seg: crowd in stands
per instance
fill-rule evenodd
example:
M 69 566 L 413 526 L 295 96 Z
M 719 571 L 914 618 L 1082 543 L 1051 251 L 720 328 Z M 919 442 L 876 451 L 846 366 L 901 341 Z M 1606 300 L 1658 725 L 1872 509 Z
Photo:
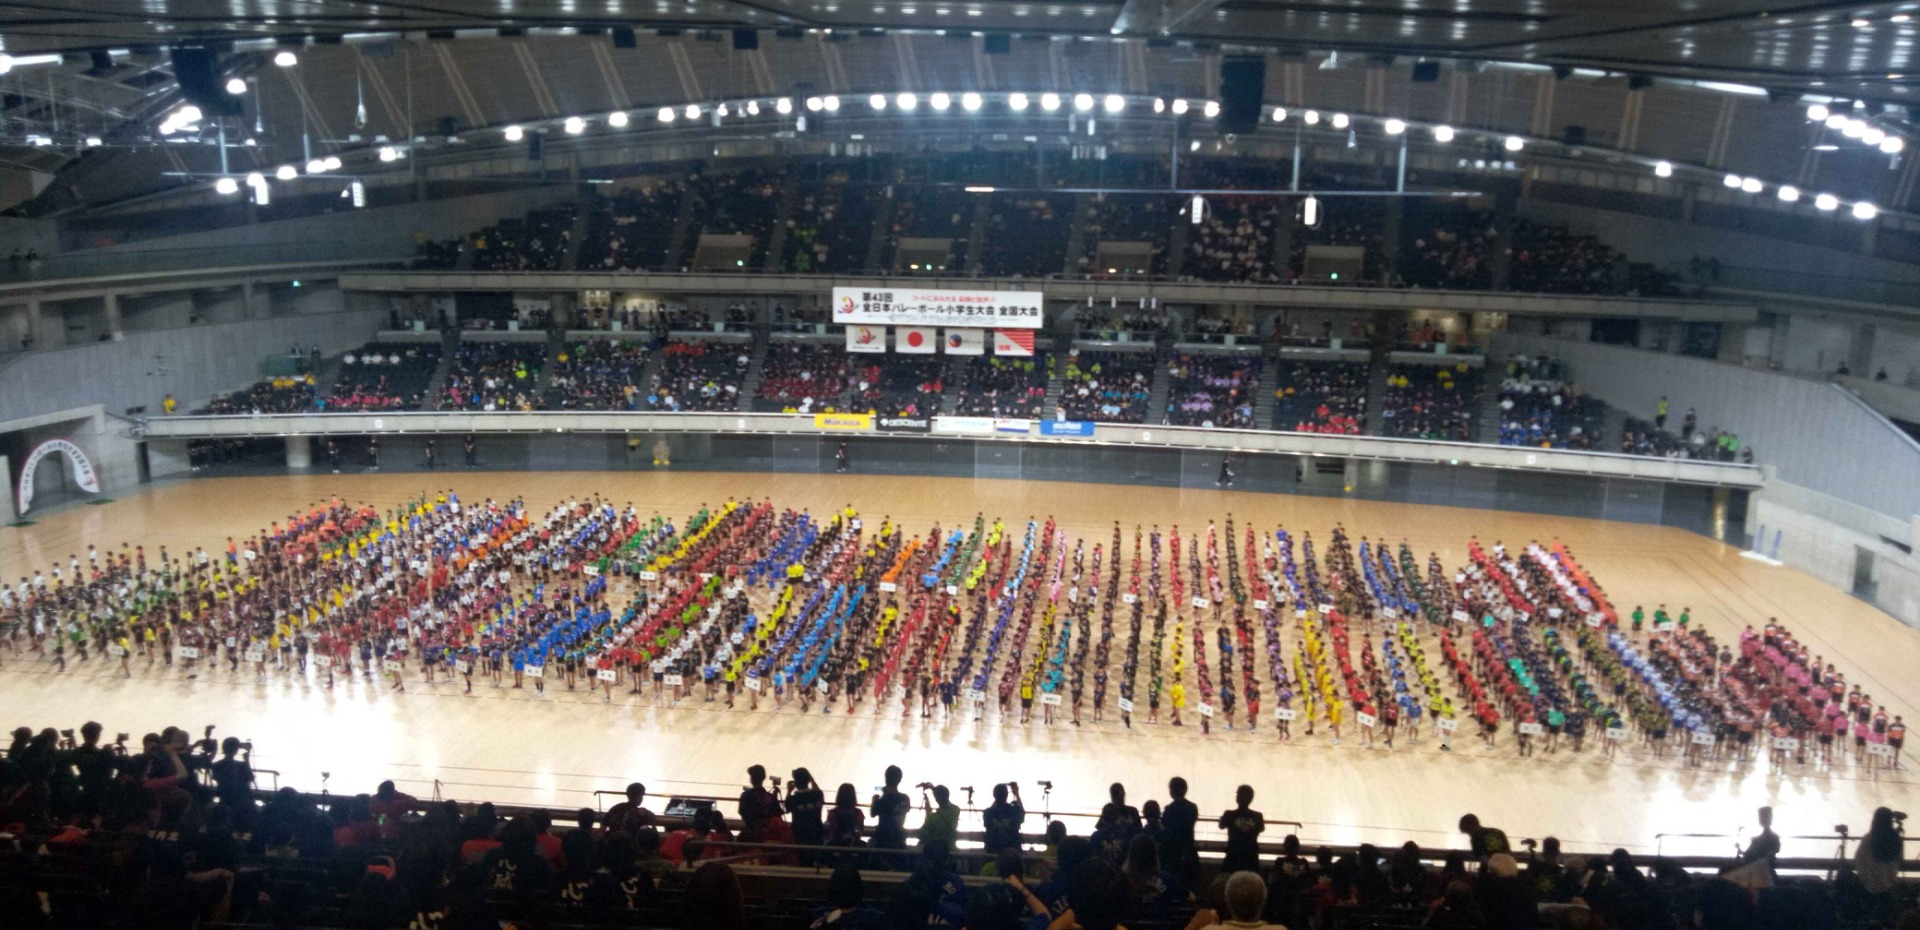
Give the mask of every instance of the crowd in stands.
M 1295 362 L 1281 366 L 1276 396 L 1274 429 L 1290 431 L 1359 435 L 1365 422 L 1367 367 L 1364 363 L 1331 361 L 1327 362 Z
M 412 264 L 413 268 L 423 270 L 450 270 L 456 267 L 464 245 L 463 240 L 428 240 L 421 238 L 416 243 L 416 251 Z
M 762 369 L 755 406 L 768 411 L 798 413 L 832 412 L 840 407 L 840 399 L 848 384 L 850 371 L 849 354 L 841 344 L 782 340 L 769 343 Z
M 1262 360 L 1258 354 L 1236 354 L 1179 353 L 1170 360 L 1168 370 L 1170 387 L 1165 422 L 1171 425 L 1247 429 L 1255 429 L 1254 408 L 1260 387 Z
M 1717 428 L 1710 432 L 1699 426 L 1696 412 L 1689 407 L 1680 424 L 1681 431 L 1678 435 L 1664 429 L 1665 413 L 1657 414 L 1653 422 L 1628 417 L 1623 433 L 1620 451 L 1628 454 L 1750 464 L 1754 462 L 1754 450 L 1741 441 L 1737 434 Z
M 455 353 L 439 408 L 446 410 L 484 411 L 528 411 L 542 408 L 542 398 L 537 388 L 541 369 L 548 355 L 545 341 L 481 342 L 462 342 Z
M 926 417 L 939 413 L 946 385 L 945 377 L 946 361 L 937 355 L 890 354 L 870 361 L 864 358 L 855 376 L 853 408 L 888 417 Z
M 863 272 L 879 206 L 877 188 L 852 183 L 843 175 L 837 175 L 818 185 L 809 185 L 802 189 L 794 206 L 794 216 L 789 219 L 782 268 L 789 272 L 838 274 Z
M 1182 269 L 1183 276 L 1204 281 L 1254 283 L 1280 283 L 1283 279 L 1274 269 L 1272 235 L 1282 211 L 1282 205 L 1274 198 L 1250 196 L 1215 196 L 1207 199 L 1208 207 L 1201 222 L 1188 233 L 1188 253 Z
M 746 344 L 697 339 L 674 339 L 661 350 L 661 366 L 648 390 L 647 410 L 663 412 L 730 412 L 738 409 L 740 387 L 751 362 L 751 354 Z
M 1076 310 L 1076 317 L 1081 331 L 1092 333 L 1098 338 L 1111 338 L 1125 332 L 1131 338 L 1151 341 L 1173 332 L 1174 324 L 1170 315 L 1164 310 L 1141 308 L 1127 311 L 1109 310 L 1104 311 L 1084 309 Z
M 642 375 L 649 356 L 646 344 L 636 340 L 590 339 L 568 347 L 557 357 L 551 370 L 546 402 L 547 409 L 593 411 L 634 411 L 639 409 Z
M 1356 282 L 1334 281 L 1324 272 L 1314 268 L 1313 283 L 1350 283 L 1379 282 L 1384 279 L 1384 210 L 1368 198 L 1339 198 L 1331 201 L 1322 199 L 1322 218 L 1317 226 L 1297 229 L 1291 239 L 1285 278 L 1289 283 L 1306 277 L 1308 270 L 1308 247 L 1313 245 L 1361 247 L 1362 251 L 1362 270 Z
M 701 235 L 744 235 L 752 238 L 751 248 L 739 268 L 758 270 L 764 267 L 786 183 L 786 171 L 748 168 L 732 173 L 698 175 L 690 184 L 690 194 L 695 198 L 697 231 L 687 237 L 683 253 L 671 267 L 682 268 L 692 266 Z
M 316 376 L 311 371 L 303 375 L 281 375 L 254 384 L 244 391 L 214 395 L 210 400 L 206 412 L 213 415 L 302 413 L 315 409 L 318 399 Z
M 966 252 L 974 215 L 973 195 L 947 188 L 905 187 L 895 186 L 893 202 L 893 219 L 889 227 L 889 266 L 896 272 L 944 272 L 957 273 L 966 271 Z M 947 239 L 950 244 L 943 263 L 937 260 L 931 266 L 913 267 L 921 262 L 909 262 L 901 254 L 902 240 L 910 238 Z
M 1064 420 L 1115 423 L 1144 423 L 1149 412 L 1150 395 L 1157 355 L 1150 351 L 1091 350 L 1075 348 L 1069 351 L 1063 373 L 1063 385 L 1056 412 Z
M 1549 293 L 1605 294 L 1622 292 L 1626 256 L 1592 236 L 1523 219 L 1513 220 L 1508 286 L 1510 290 Z M 1417 227 L 1403 252 L 1401 276 L 1412 287 L 1490 290 L 1499 243 L 1493 215 L 1484 211 L 1447 211 L 1427 217 L 1429 225 Z
M 1035 194 L 993 199 L 985 233 L 985 267 L 995 274 L 1022 277 L 1044 277 L 1059 274 L 1063 270 L 1065 245 L 1071 232 L 1072 199 L 1063 195 L 1045 196 Z
M 1448 441 L 1470 441 L 1473 437 L 1473 407 L 1479 381 L 1477 372 L 1464 361 L 1451 367 L 1420 364 L 1394 364 L 1389 367 L 1386 392 L 1381 401 L 1384 434 L 1393 437 Z
M 323 405 L 326 411 L 339 412 L 420 410 L 425 400 L 425 394 L 440 360 L 441 348 L 437 343 L 381 343 L 375 342 L 347 353 L 342 357 L 340 373 Z
M 1083 251 L 1076 261 L 1076 267 L 1082 274 L 1132 276 L 1160 275 L 1165 273 L 1166 253 L 1174 212 L 1173 201 L 1163 196 L 1098 194 L 1089 201 L 1082 228 Z M 1143 242 L 1151 248 L 1149 252 L 1125 266 L 1099 262 L 1102 243 Z
M 1583 395 L 1575 384 L 1566 379 L 1566 367 L 1560 359 L 1547 355 L 1529 356 L 1519 352 L 1507 360 L 1499 397 L 1499 444 L 1592 451 L 1601 448 L 1605 406 Z
M 670 927 L 691 930 L 1045 930 L 1422 927 L 1444 930 L 1831 930 L 1914 926 L 1912 890 L 1898 886 L 1904 844 L 1896 812 L 1878 807 L 1834 880 L 1792 876 L 1775 869 L 1784 846 L 1763 807 L 1760 830 L 1710 871 L 1689 871 L 1668 858 L 1570 853 L 1555 836 L 1521 843 L 1471 813 L 1458 818 L 1457 849 L 1308 846 L 1290 832 L 1276 844 L 1252 786 L 1239 785 L 1229 808 L 1203 814 L 1185 777 L 1170 778 L 1165 797 L 1132 802 L 1119 782 L 1087 836 L 1027 811 L 1016 783 L 993 785 L 978 852 L 958 849 L 963 811 L 949 785 L 920 782 L 918 811 L 897 765 L 863 804 L 851 780 L 831 792 L 805 767 L 784 780 L 753 764 L 737 797 L 708 802 L 691 815 L 650 809 L 648 786 L 635 781 L 611 810 L 552 811 L 415 798 L 389 780 L 351 796 L 262 790 L 250 739 L 194 737 L 178 726 L 106 743 L 104 726 L 92 721 L 74 730 L 16 728 L 0 770 L 0 813 L 8 827 L 0 852 L 10 876 L 0 888 L 0 925 L 28 930 L 72 926 L 190 928 L 210 925 L 494 930 L 506 926 Z M 1201 830 L 1225 834 L 1224 856 L 1202 856 Z
M 998 356 L 963 357 L 957 377 L 960 387 L 955 409 L 957 415 L 1034 419 L 1039 417 L 1050 377 L 1052 358 L 1043 352 L 1031 358 Z
M 622 188 L 607 197 L 593 201 L 589 206 L 586 236 L 579 251 L 579 269 L 591 271 L 639 271 L 661 269 L 686 190 L 684 181 L 667 181 L 636 188 Z
M 1230 318 L 1202 312 L 1196 315 L 1192 320 L 1191 335 L 1196 338 L 1209 339 L 1230 335 L 1239 336 L 1251 336 L 1253 332 L 1253 323 L 1251 318 Z
M 475 235 L 471 242 L 474 269 L 482 271 L 553 271 L 566 269 L 571 241 L 571 229 L 577 209 L 576 204 L 564 204 L 531 212 L 525 218 L 510 218 Z

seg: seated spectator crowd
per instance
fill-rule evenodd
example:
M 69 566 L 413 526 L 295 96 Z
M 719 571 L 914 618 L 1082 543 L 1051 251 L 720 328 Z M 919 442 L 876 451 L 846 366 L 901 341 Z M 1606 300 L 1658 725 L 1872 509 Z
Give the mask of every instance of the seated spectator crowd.
M 1033 419 L 1039 416 L 1045 396 L 1051 368 L 1051 357 L 1041 353 L 1032 358 L 996 356 L 961 357 L 959 380 L 961 385 L 955 411 L 958 415 Z
M 592 339 L 568 347 L 556 359 L 551 372 L 546 401 L 547 409 L 595 411 L 633 411 L 639 409 L 641 379 L 649 354 L 645 344 L 631 340 Z
M 730 412 L 738 409 L 740 387 L 751 361 L 750 349 L 743 343 L 725 343 L 713 340 L 677 339 L 668 343 L 662 351 L 661 371 L 653 377 L 646 400 L 647 410 L 661 412 Z
M 450 410 L 484 411 L 533 410 L 542 407 L 537 385 L 541 369 L 547 354 L 547 345 L 543 342 L 462 342 L 456 352 L 439 408 Z
M 1254 428 L 1254 399 L 1259 389 L 1262 368 L 1261 357 L 1255 354 L 1220 354 L 1180 353 L 1169 362 L 1169 393 L 1165 422 L 1172 425 L 1248 429 Z
M 340 374 L 323 406 L 325 411 L 336 412 L 420 410 L 440 358 L 441 348 L 438 343 L 372 343 L 342 356 Z
M 1382 401 L 1383 430 L 1386 436 L 1446 441 L 1468 441 L 1472 439 L 1472 412 L 1470 408 L 1478 382 L 1477 371 L 1463 361 L 1451 367 L 1419 364 L 1395 364 L 1389 368 L 1386 394 Z
M 1089 835 L 1074 835 L 1063 821 L 1030 817 L 1016 783 L 996 784 L 980 817 L 979 850 L 961 850 L 963 812 L 948 785 L 920 782 L 919 827 L 901 768 L 892 765 L 866 804 L 844 780 L 830 796 L 806 767 L 784 780 L 753 764 L 736 799 L 698 799 L 691 814 L 654 812 L 644 783 L 628 784 L 623 800 L 604 812 L 582 807 L 559 824 L 551 811 L 417 799 L 390 781 L 353 796 L 260 790 L 249 740 L 192 736 L 178 727 L 107 743 L 100 723 L 71 730 L 17 728 L 0 771 L 0 814 L 9 828 L 1 842 L 0 925 L 22 928 L 263 926 L 494 930 L 506 926 L 670 927 L 691 930 L 918 930 L 935 926 L 970 930 L 1280 928 L 1435 927 L 1456 930 L 1534 930 L 1545 927 L 1609 930 L 1825 930 L 1912 925 L 1911 893 L 1896 886 L 1903 846 L 1893 810 L 1879 807 L 1834 881 L 1776 873 L 1781 840 L 1767 828 L 1711 870 L 1690 871 L 1663 857 L 1645 863 L 1622 848 L 1605 855 L 1572 855 L 1551 835 L 1521 854 L 1506 832 L 1468 813 L 1458 819 L 1458 850 L 1307 847 L 1295 834 L 1262 846 L 1269 827 L 1246 784 L 1217 818 L 1202 814 L 1183 777 L 1169 779 L 1166 799 L 1130 804 L 1125 786 L 1114 783 Z M 1195 836 L 1202 825 L 1225 836 L 1223 844 Z
M 1365 418 L 1367 365 L 1356 362 L 1296 362 L 1282 366 L 1276 396 L 1274 429 L 1290 431 L 1359 435 Z
M 1063 386 L 1058 405 L 1058 417 L 1067 420 L 1118 423 L 1145 423 L 1157 355 L 1150 351 L 1085 350 L 1076 348 L 1069 351 L 1063 376 Z
M 847 386 L 849 371 L 848 354 L 840 344 L 787 341 L 770 342 L 762 368 L 755 406 L 767 411 L 794 413 L 834 412 L 840 405 L 840 396 Z

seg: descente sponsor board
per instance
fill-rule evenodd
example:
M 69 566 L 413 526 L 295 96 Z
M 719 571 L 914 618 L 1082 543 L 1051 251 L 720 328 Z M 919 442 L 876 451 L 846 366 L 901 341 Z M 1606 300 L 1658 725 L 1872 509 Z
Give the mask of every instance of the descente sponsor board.
M 847 431 L 872 430 L 874 417 L 870 414 L 819 413 L 814 415 L 814 425 L 821 430 Z
M 925 417 L 887 417 L 883 416 L 876 420 L 877 428 L 882 431 L 903 432 L 930 432 L 932 427 L 932 419 Z

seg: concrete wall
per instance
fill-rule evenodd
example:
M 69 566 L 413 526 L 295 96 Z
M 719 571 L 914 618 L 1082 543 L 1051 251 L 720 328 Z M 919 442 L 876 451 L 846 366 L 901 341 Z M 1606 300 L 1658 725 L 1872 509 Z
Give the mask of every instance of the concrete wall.
M 337 288 L 310 287 L 276 292 L 270 301 L 275 315 L 241 322 L 127 332 L 124 341 L 87 342 L 65 348 L 27 353 L 0 367 L 0 416 L 13 419 L 98 404 L 115 413 L 143 405 L 156 414 L 165 395 L 172 392 L 184 412 L 216 392 L 235 389 L 258 379 L 263 359 L 294 344 L 319 346 L 330 355 L 366 342 L 386 319 L 384 308 L 346 307 Z
M 1856 398 L 1835 385 L 1685 356 L 1508 333 L 1496 341 L 1495 359 L 1517 351 L 1558 356 L 1568 362 L 1572 378 L 1592 395 L 1635 416 L 1651 419 L 1657 400 L 1664 394 L 1671 402 L 1670 429 L 1689 407 L 1696 409 L 1701 430 L 1730 429 L 1755 451 L 1756 462 L 1776 466 L 1780 479 L 1879 512 L 1905 524 L 1920 512 L 1920 445 Z
M 1873 590 L 1869 601 L 1910 626 L 1920 627 L 1920 559 L 1888 541 L 1915 538 L 1915 526 L 1783 481 L 1770 481 L 1765 490 L 1751 496 L 1747 526 L 1760 537 L 1757 544 L 1761 550 L 1842 590 L 1854 592 L 1856 562 L 1864 551 L 1872 561 Z
M 6 516 L 16 514 L 13 490 L 28 454 L 43 441 L 56 438 L 66 439 L 80 447 L 93 465 L 102 496 L 121 493 L 140 483 L 139 443 L 130 436 L 131 423 L 107 416 L 98 404 L 89 406 L 0 422 L 0 447 L 10 454 L 0 458 L 0 463 L 6 463 Z M 63 455 L 45 459 L 35 473 L 33 509 L 37 511 L 62 503 L 93 497 L 71 482 L 69 464 Z

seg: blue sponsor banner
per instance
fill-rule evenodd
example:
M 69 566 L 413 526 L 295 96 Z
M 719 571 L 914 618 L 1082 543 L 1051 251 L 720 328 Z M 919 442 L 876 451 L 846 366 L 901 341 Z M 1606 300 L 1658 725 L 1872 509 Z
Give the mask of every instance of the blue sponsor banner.
M 1086 421 L 1040 420 L 1040 435 L 1049 436 L 1091 437 L 1095 436 L 1095 423 Z

